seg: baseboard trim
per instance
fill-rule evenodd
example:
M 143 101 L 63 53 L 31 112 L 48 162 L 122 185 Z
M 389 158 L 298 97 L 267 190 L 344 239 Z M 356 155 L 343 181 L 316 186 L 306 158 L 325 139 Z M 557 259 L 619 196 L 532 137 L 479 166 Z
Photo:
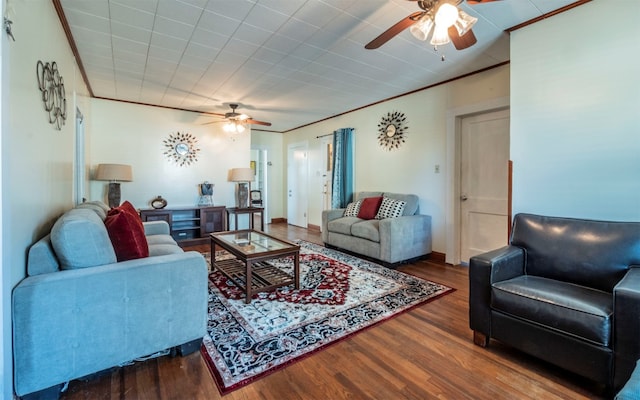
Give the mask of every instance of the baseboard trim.
M 284 218 L 272 218 L 271 221 L 271 223 L 285 223 L 288 221 Z
M 321 227 L 317 225 L 309 224 L 308 223 L 307 229 L 311 231 L 317 232 L 321 232 Z
M 435 252 L 431 252 L 428 257 L 427 259 L 436 262 L 445 263 L 446 258 L 446 254 L 445 253 Z

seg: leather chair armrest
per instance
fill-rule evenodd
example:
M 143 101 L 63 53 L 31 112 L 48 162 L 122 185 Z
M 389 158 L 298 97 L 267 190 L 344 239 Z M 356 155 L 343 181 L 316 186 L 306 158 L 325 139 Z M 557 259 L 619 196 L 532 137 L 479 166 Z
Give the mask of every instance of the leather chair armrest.
M 614 380 L 614 388 L 620 388 L 629 378 L 640 356 L 640 265 L 636 265 L 631 267 L 627 273 L 614 289 L 613 293 L 614 299 L 614 308 L 613 349 L 615 353 Z
M 524 249 L 514 246 L 506 246 L 499 249 L 475 256 L 470 259 L 469 270 L 469 308 L 470 328 L 475 331 L 485 335 L 487 339 L 491 336 L 491 283 L 505 280 L 524 274 L 525 256 Z

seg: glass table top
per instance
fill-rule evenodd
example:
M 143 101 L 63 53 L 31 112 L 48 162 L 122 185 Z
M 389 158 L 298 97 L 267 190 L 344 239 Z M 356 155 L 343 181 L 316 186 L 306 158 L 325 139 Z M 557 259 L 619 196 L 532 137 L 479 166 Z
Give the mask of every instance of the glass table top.
M 272 237 L 260 232 L 254 231 L 241 231 L 237 232 L 229 232 L 222 234 L 211 234 L 220 240 L 232 245 L 240 249 L 247 254 L 254 254 L 279 250 L 288 249 L 296 246 L 295 245 Z

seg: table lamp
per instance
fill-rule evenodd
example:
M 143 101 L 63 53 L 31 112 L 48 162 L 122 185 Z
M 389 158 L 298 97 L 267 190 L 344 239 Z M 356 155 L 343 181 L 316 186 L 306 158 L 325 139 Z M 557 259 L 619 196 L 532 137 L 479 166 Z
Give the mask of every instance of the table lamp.
M 254 174 L 252 168 L 234 168 L 230 170 L 229 177 L 229 181 L 237 182 L 236 197 L 236 204 L 237 208 L 248 208 L 248 196 L 250 188 L 250 182 L 254 180 Z
M 116 164 L 99 164 L 95 176 L 95 180 L 109 181 L 108 198 L 108 203 L 109 207 L 117 207 L 120 205 L 121 197 L 120 182 L 128 182 L 132 181 L 132 169 L 130 165 Z

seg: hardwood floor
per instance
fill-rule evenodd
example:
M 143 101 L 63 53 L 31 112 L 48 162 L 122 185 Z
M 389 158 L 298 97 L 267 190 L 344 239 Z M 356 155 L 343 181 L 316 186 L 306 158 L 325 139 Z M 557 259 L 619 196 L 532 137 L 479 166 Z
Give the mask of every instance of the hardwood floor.
M 225 396 L 229 400 L 254 399 L 423 399 L 602 399 L 597 385 L 493 341 L 488 348 L 481 348 L 473 344 L 471 331 L 468 326 L 468 273 L 466 267 L 446 265 L 429 261 L 421 261 L 399 267 L 401 271 L 456 288 L 455 292 L 419 307 L 351 337 Z M 200 352 L 185 357 L 162 357 L 120 368 L 86 381 L 73 381 L 61 398 L 66 400 L 91 399 L 222 399 Z M 266 230 L 275 236 L 321 243 L 320 233 L 279 223 L 266 225 Z M 208 246 L 199 246 L 195 250 L 208 251 Z

